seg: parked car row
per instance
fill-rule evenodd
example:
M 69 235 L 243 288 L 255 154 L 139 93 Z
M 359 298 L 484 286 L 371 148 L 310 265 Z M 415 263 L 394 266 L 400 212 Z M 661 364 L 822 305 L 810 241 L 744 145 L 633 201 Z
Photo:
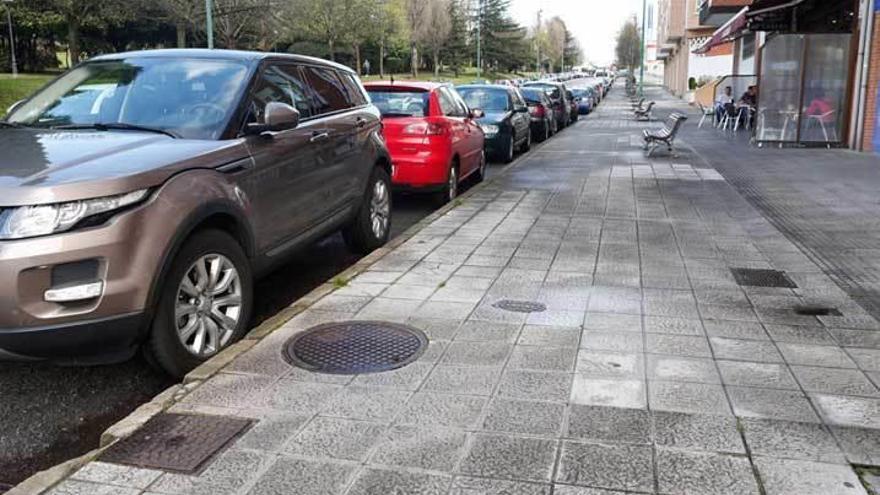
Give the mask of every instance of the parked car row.
M 179 377 L 241 338 L 249 328 L 255 278 L 269 272 L 300 247 L 339 230 L 352 250 L 367 253 L 388 241 L 392 220 L 392 189 L 434 193 L 442 203 L 456 198 L 462 181 L 486 177 L 487 157 L 506 162 L 575 121 L 583 108 L 592 109 L 599 99 L 584 101 L 597 87 L 549 80 L 505 85 L 475 84 L 460 86 L 421 82 L 374 82 L 364 86 L 351 68 L 306 56 L 219 50 L 154 50 L 100 56 L 72 68 L 26 100 L 14 104 L 0 124 L 0 275 L 7 283 L 0 287 L 0 359 L 43 360 L 64 363 L 104 363 L 125 360 L 140 350 L 170 374 Z

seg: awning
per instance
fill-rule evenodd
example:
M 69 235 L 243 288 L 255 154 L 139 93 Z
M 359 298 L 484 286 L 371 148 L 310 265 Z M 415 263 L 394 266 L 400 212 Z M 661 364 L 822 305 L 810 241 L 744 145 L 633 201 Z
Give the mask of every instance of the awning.
M 696 54 L 703 54 L 708 53 L 714 47 L 728 42 L 736 38 L 738 34 L 746 28 L 747 24 L 747 19 L 746 15 L 749 11 L 749 7 L 745 7 L 727 22 L 715 31 L 709 40 L 707 40 L 704 44 L 693 51 Z

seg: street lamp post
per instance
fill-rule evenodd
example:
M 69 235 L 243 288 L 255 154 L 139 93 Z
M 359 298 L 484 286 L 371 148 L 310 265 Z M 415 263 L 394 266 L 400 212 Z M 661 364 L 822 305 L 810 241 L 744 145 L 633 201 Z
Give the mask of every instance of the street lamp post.
M 647 4 L 647 0 L 643 0 L 641 37 L 641 57 L 640 70 L 639 93 L 640 98 L 644 96 L 644 81 L 645 71 L 646 49 L 646 26 Z
M 15 51 L 15 44 L 13 26 L 11 12 L 11 4 L 13 0 L 3 0 L 6 5 L 7 20 L 9 33 L 10 50 L 11 58 L 11 65 L 12 73 L 13 77 L 17 77 L 18 73 L 17 63 Z
M 213 0 L 205 0 L 206 16 L 206 20 L 207 42 L 209 50 L 214 48 L 213 29 Z
M 477 28 L 476 30 L 477 70 L 477 79 L 480 79 L 481 75 L 482 56 L 481 53 L 481 30 L 483 7 L 483 0 L 478 0 Z

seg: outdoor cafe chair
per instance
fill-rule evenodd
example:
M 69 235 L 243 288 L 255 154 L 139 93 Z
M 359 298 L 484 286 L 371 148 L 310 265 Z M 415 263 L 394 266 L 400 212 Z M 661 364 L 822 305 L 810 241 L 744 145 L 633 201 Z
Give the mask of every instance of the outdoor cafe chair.
M 697 102 L 700 109 L 702 116 L 698 124 L 698 128 L 701 128 L 705 121 L 707 117 L 712 117 L 714 123 L 715 113 L 713 107 L 706 107 L 701 103 Z

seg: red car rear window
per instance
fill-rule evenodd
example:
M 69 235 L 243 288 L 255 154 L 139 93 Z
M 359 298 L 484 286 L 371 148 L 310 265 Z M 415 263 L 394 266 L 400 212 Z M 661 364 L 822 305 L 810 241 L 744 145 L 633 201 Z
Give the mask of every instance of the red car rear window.
M 380 111 L 383 117 L 424 117 L 428 115 L 429 109 L 429 94 L 427 91 L 413 88 L 384 88 L 368 87 L 367 91 L 373 103 Z

